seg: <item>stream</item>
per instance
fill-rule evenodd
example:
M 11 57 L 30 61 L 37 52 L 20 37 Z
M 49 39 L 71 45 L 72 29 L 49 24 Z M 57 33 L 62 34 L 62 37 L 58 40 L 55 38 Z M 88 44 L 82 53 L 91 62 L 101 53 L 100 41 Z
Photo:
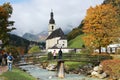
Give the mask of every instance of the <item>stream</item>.
M 75 74 L 65 74 L 65 78 L 61 79 L 57 77 L 56 76 L 56 72 L 54 71 L 49 71 L 45 69 L 40 68 L 36 65 L 25 65 L 23 66 L 19 66 L 21 69 L 25 71 L 32 76 L 38 79 L 39 80 L 107 80 L 105 79 L 99 79 L 95 78 L 87 77 L 83 75 Z

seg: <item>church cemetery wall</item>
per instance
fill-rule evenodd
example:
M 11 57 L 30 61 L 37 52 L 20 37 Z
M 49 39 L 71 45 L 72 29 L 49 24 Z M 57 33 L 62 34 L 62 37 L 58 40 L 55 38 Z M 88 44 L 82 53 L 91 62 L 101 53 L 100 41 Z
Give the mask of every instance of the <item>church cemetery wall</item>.
M 63 48 L 61 49 L 63 53 L 76 52 L 80 52 L 82 50 L 80 49 L 68 48 Z M 55 50 L 56 50 L 57 53 L 58 53 L 60 49 L 56 48 L 56 49 L 55 48 L 53 49 L 49 49 L 46 51 L 54 53 L 52 52 Z

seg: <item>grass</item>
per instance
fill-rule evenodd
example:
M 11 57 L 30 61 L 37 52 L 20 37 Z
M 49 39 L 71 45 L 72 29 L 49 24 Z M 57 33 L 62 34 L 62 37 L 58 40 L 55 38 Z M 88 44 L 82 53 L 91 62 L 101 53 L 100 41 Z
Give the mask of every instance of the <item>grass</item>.
M 4 72 L 1 76 L 0 74 L 0 79 L 7 80 L 37 80 L 37 79 L 31 76 L 25 72 L 20 70 L 21 69 L 16 68 L 12 68 L 14 69 L 11 71 Z
M 68 47 L 71 48 L 82 48 L 83 44 L 84 46 L 84 40 L 83 42 L 82 37 L 85 35 L 81 35 L 77 36 L 77 37 L 73 39 L 68 42 Z
M 78 62 L 65 62 L 65 64 L 64 64 L 67 68 L 69 70 L 75 70 L 79 68 L 79 66 L 82 66 L 88 63 Z

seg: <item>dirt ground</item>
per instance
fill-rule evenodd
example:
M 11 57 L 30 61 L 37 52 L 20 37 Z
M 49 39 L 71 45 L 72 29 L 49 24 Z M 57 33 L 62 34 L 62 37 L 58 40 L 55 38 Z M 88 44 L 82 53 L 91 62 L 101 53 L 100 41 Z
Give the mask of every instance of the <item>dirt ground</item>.
M 8 66 L 0 66 L 0 75 L 4 72 L 6 72 L 8 70 L 7 67 Z

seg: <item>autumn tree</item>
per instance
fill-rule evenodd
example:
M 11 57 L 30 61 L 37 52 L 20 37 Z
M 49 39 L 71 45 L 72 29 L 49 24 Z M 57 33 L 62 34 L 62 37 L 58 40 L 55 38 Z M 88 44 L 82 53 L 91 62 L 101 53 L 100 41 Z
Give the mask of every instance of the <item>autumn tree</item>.
M 119 10 L 120 8 L 120 0 L 104 0 L 103 4 L 109 4 L 113 5 L 113 6 L 118 8 Z
M 8 33 L 15 29 L 14 27 L 10 27 L 13 26 L 14 22 L 15 21 L 10 21 L 9 18 L 11 17 L 13 9 L 11 5 L 9 4 L 11 3 L 5 3 L 2 5 L 0 5 L 0 40 L 2 40 L 3 44 L 6 45 L 9 39 Z
M 111 6 L 113 5 L 108 4 L 106 5 L 100 5 L 95 7 L 91 7 L 87 10 L 87 14 L 84 21 L 85 25 L 84 23 L 83 32 L 87 35 L 83 38 L 85 42 L 85 44 L 86 46 L 91 47 L 95 49 L 97 48 L 99 49 L 99 53 L 101 53 L 101 47 L 105 47 L 111 43 L 112 43 L 112 41 L 116 38 L 113 36 L 117 35 L 114 33 L 119 30 L 119 26 L 118 24 L 120 20 L 118 18 L 119 14 L 118 14 L 119 12 L 116 7 Z
M 110 4 L 118 9 L 118 10 L 119 12 L 120 11 L 120 0 L 104 0 L 103 5 L 106 4 Z M 120 40 L 118 39 L 117 39 L 113 42 L 118 43 L 120 43 Z M 120 32 L 116 32 L 119 33 L 116 35 L 119 35 Z M 120 25 L 120 22 L 117 24 Z M 120 13 L 118 12 L 119 15 L 120 15 Z M 118 18 L 120 19 L 120 16 Z

